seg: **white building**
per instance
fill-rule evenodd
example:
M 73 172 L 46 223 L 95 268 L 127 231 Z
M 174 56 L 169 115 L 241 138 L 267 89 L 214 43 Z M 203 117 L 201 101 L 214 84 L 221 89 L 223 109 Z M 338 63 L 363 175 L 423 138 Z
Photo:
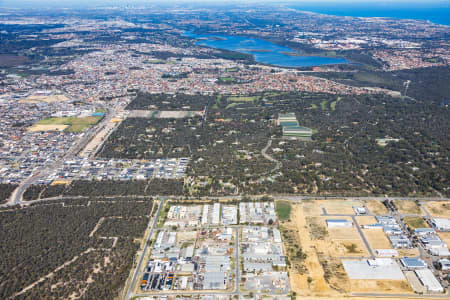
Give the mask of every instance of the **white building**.
M 358 215 L 362 215 L 367 213 L 366 208 L 359 206 L 353 206 L 353 208 L 356 214 Z
M 279 243 L 281 243 L 282 242 L 281 235 L 280 231 L 278 229 L 274 228 L 273 230 L 273 234 L 274 242 Z
M 397 250 L 393 249 L 376 249 L 375 251 L 378 256 L 383 257 L 397 257 L 399 254 Z
M 206 225 L 208 222 L 209 208 L 210 206 L 206 204 L 206 205 L 203 206 L 202 216 L 201 223 L 202 225 Z
M 203 289 L 206 290 L 213 290 L 220 289 L 222 290 L 226 288 L 225 281 L 225 273 L 223 272 L 205 272 L 204 275 Z
M 349 228 L 353 227 L 353 222 L 345 219 L 327 219 L 326 221 L 328 228 Z
M 225 225 L 233 225 L 237 224 L 237 207 L 233 205 L 224 205 L 222 211 L 222 224 Z
M 438 262 L 439 267 L 440 265 L 441 270 L 445 272 L 450 271 L 450 259 L 440 259 Z
M 443 288 L 439 282 L 435 277 L 431 271 L 432 270 L 426 269 L 420 269 L 414 271 L 420 281 L 427 290 L 429 292 L 439 293 L 443 293 L 444 289 Z
M 220 203 L 215 203 L 213 206 L 212 222 L 210 222 L 214 225 L 219 225 L 220 223 Z
M 432 220 L 432 225 L 439 231 L 450 231 L 450 219 L 440 218 L 435 218 L 433 219 Z

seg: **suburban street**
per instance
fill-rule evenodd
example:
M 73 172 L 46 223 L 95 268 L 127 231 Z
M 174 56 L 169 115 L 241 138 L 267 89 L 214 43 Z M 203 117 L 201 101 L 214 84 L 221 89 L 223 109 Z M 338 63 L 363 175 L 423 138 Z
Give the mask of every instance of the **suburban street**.
M 48 167 L 39 171 L 32 175 L 20 184 L 13 192 L 10 197 L 8 202 L 1 206 L 7 206 L 20 205 L 24 204 L 22 199 L 23 195 L 27 188 L 35 183 L 39 180 L 46 177 L 53 172 L 59 167 L 66 161 L 71 159 L 75 157 L 89 142 L 93 138 L 101 131 L 104 126 L 110 122 L 114 115 L 113 113 L 114 109 L 108 108 L 102 121 L 96 125 L 88 129 L 84 134 L 69 150 L 62 158 L 56 161 Z

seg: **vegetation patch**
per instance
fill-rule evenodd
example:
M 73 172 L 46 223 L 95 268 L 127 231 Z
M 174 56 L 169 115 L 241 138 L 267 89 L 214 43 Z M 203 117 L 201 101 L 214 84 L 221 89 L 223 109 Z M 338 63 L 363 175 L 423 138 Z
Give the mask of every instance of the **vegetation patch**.
M 331 102 L 330 105 L 331 110 L 334 111 L 336 110 L 336 105 L 340 102 L 342 98 L 340 97 L 338 97 L 337 100 Z
M 152 60 L 148 60 L 144 61 L 144 63 L 149 64 L 165 64 L 168 62 L 165 60 L 158 59 L 154 59 Z
M 227 97 L 228 101 L 235 102 L 254 102 L 260 98 L 257 96 L 233 96 L 231 97 Z
M 311 238 L 313 240 L 323 240 L 328 236 L 328 232 L 325 226 L 322 225 L 318 223 L 316 218 L 312 218 L 310 217 L 306 219 L 309 226 Z
M 70 132 L 80 132 L 86 128 L 97 123 L 104 117 L 100 116 L 90 116 L 88 117 L 53 117 L 44 119 L 36 123 L 35 125 L 68 125 L 66 130 Z
M 40 299 L 44 296 L 49 299 L 67 299 L 74 293 L 85 299 L 113 299 L 117 297 L 120 290 L 129 274 L 138 247 L 132 238 L 142 236 L 148 223 L 148 217 L 152 209 L 152 201 L 148 199 L 136 201 L 122 198 L 89 198 L 87 199 L 69 199 L 42 204 L 32 204 L 26 208 L 3 211 L 0 220 L 2 246 L 0 250 L 2 261 L 0 265 L 1 299 L 11 299 L 17 293 L 22 293 L 15 298 L 26 299 Z M 95 235 L 90 235 L 102 217 L 105 221 Z M 42 277 L 46 277 L 42 282 L 36 283 Z M 31 288 L 25 291 L 24 288 L 33 284 Z
M 229 77 L 219 77 L 217 82 L 220 84 L 232 84 L 236 82 L 236 78 L 228 76 Z
M 279 219 L 279 220 L 283 221 L 288 220 L 290 219 L 291 209 L 292 209 L 291 204 L 289 201 L 276 201 L 275 204 L 276 212 Z
M 417 228 L 428 228 L 429 226 L 424 220 L 422 217 L 405 217 L 403 220 L 408 227 L 412 230 L 416 229 Z
M 17 185 L 15 184 L 0 184 L 0 204 L 6 202 L 10 196 L 13 191 L 17 188 Z

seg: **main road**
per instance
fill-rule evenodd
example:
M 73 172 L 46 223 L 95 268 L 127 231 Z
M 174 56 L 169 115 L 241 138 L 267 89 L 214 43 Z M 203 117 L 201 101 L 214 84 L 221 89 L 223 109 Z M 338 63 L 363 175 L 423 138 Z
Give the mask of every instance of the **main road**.
M 133 288 L 140 273 L 141 267 L 145 257 L 147 250 L 148 246 L 148 242 L 151 238 L 159 216 L 162 207 L 163 207 L 165 199 L 161 199 L 158 209 L 154 217 L 153 222 L 151 226 L 151 228 L 146 238 L 142 252 L 140 258 L 133 275 L 132 280 L 128 289 L 128 291 L 125 297 L 126 300 L 131 299 L 129 298 L 134 297 Z
M 290 195 L 269 194 L 265 195 L 261 195 L 245 196 L 255 199 L 265 196 L 271 197 L 277 200 L 285 200 L 293 202 L 300 202 L 303 200 L 328 200 L 333 199 L 356 200 L 377 200 L 384 201 L 382 200 L 419 201 L 450 201 L 450 198 L 424 197 L 382 197 L 376 196 L 372 197 L 368 196 L 356 196 L 352 197 L 336 196 L 325 196 L 303 195 Z M 202 198 L 194 197 L 186 197 L 178 195 L 167 196 L 155 195 L 129 195 L 125 196 L 121 195 L 111 195 L 109 196 L 100 196 L 97 198 L 111 198 L 124 197 L 145 198 L 154 197 L 160 199 L 187 200 L 228 200 L 226 199 L 234 200 L 238 200 L 242 198 L 242 195 L 201 197 Z M 89 198 L 86 196 L 59 196 L 57 197 L 42 198 L 38 200 L 28 201 L 23 201 L 19 199 L 14 204 L 8 203 L 0 205 L 2 207 L 19 204 L 19 205 L 66 199 Z M 11 198 L 18 197 L 15 193 L 20 187 L 14 191 Z M 34 183 L 37 179 L 33 179 Z M 26 180 L 32 179 L 30 178 Z

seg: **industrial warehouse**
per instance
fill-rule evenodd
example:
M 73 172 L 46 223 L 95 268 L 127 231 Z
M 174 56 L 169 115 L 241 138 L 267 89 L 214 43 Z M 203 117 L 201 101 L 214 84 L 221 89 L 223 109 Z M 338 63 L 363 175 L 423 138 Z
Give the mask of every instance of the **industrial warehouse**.
M 148 294 L 171 290 L 182 291 L 220 291 L 226 293 L 241 287 L 241 279 L 245 284 L 245 288 L 270 294 L 283 295 L 290 292 L 287 270 L 287 263 L 283 248 L 281 233 L 277 227 L 277 219 L 274 202 L 243 202 L 238 205 L 217 203 L 198 205 L 189 205 L 168 204 L 165 209 L 168 213 L 158 221 L 160 229 L 155 233 L 152 243 L 152 248 L 149 254 L 147 263 L 141 274 L 140 291 Z

